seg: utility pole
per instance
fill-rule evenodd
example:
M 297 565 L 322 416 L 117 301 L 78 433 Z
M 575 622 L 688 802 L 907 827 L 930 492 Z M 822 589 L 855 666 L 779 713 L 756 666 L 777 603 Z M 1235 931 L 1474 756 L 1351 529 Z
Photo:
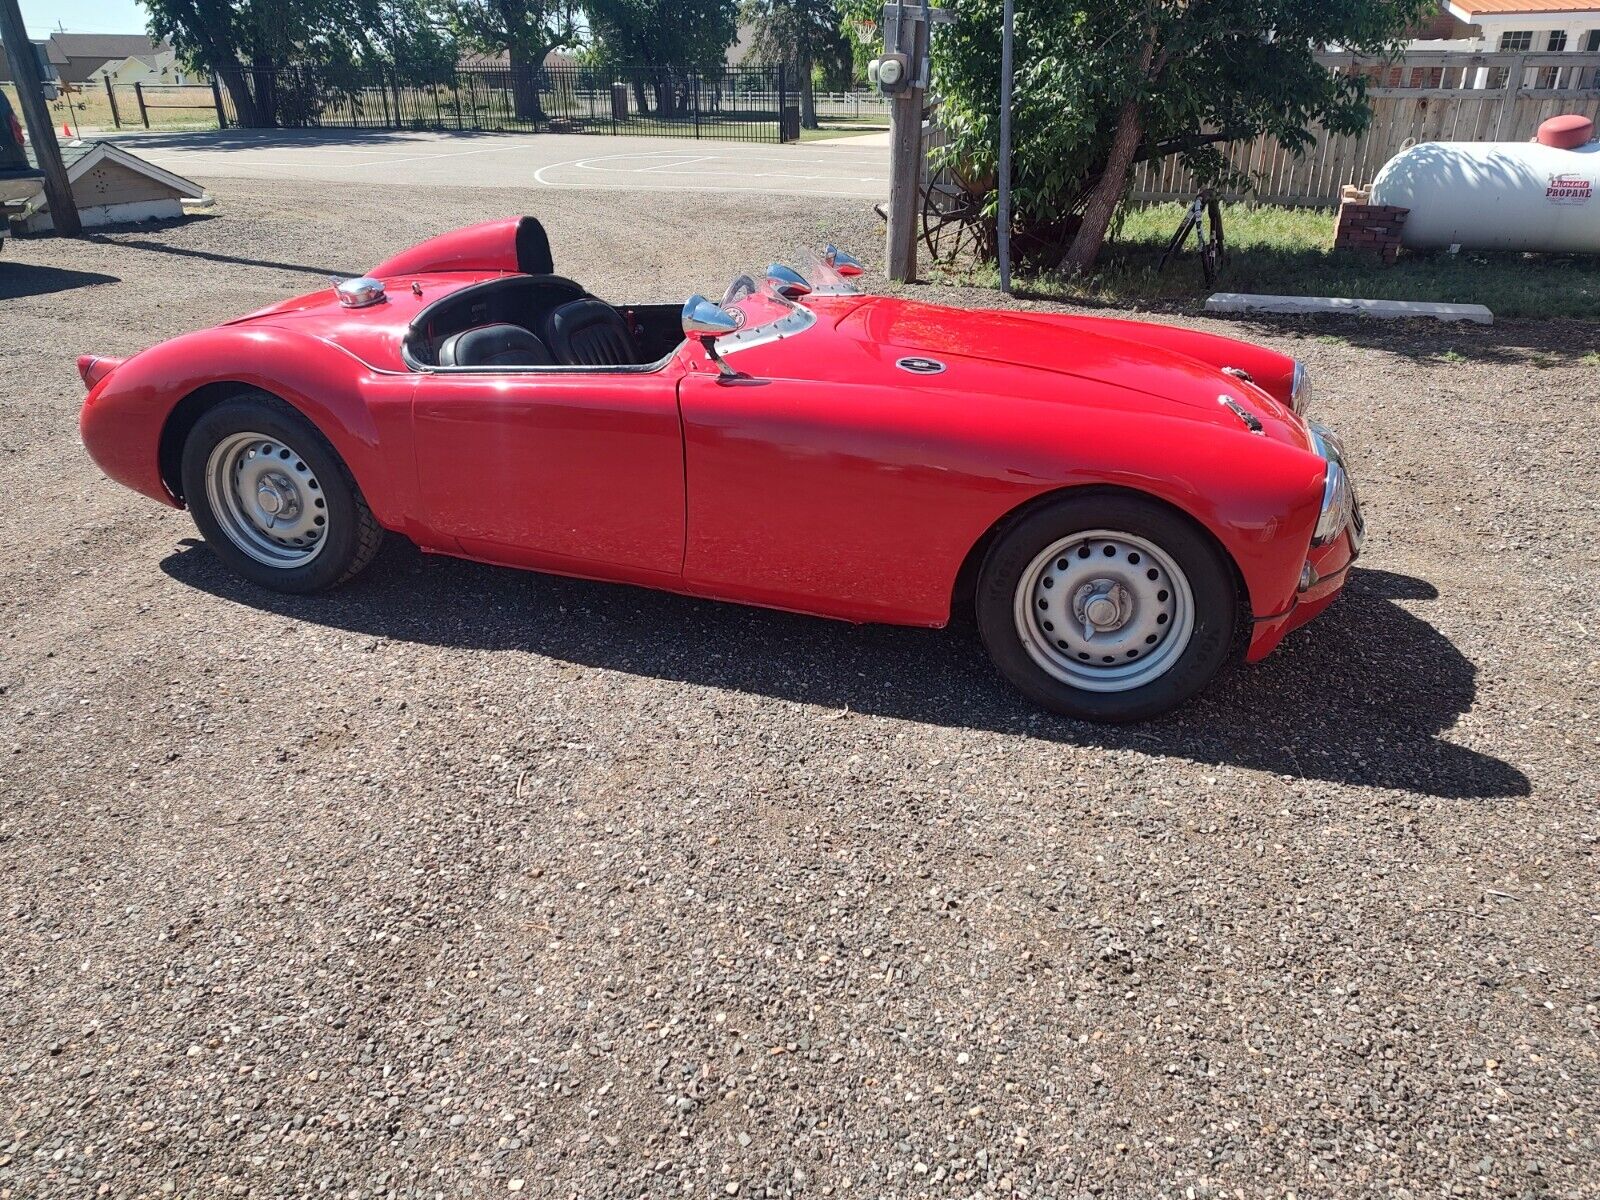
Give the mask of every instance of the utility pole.
M 906 55 L 906 84 L 892 96 L 891 113 L 890 196 L 888 206 L 886 257 L 888 278 L 900 282 L 911 282 L 917 278 L 916 220 L 922 161 L 922 127 L 926 82 L 926 52 L 929 24 L 925 5 L 892 0 L 884 9 L 886 53 Z
M 24 118 L 39 166 L 45 177 L 45 190 L 55 231 L 62 236 L 78 236 L 81 232 L 81 223 L 43 95 L 43 84 L 33 46 L 27 35 L 17 0 L 0 0 L 0 39 L 8 53 Z
M 1011 221 L 1011 115 L 1014 69 L 1014 23 L 1013 0 L 1003 0 L 1003 13 L 1000 108 L 999 119 L 998 200 L 997 240 L 1000 292 L 1011 295 L 1010 247 Z

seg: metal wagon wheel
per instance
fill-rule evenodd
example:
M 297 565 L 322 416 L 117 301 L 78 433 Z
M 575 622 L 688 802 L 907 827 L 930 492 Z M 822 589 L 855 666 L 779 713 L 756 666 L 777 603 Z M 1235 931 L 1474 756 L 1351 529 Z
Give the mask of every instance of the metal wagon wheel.
M 959 173 L 947 166 L 933 173 L 923 190 L 922 237 L 931 258 L 939 264 L 949 266 L 960 260 L 983 260 L 993 257 L 996 240 L 993 221 L 984 215 L 983 208 L 988 189 L 963 179 Z

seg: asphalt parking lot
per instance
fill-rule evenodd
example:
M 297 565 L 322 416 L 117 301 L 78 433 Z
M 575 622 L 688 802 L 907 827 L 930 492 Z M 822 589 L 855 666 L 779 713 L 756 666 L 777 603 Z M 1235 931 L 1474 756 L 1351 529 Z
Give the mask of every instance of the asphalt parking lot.
M 122 137 L 121 144 L 161 166 L 200 181 L 216 173 L 241 178 L 338 182 L 373 188 L 392 200 L 412 188 L 469 184 L 482 188 L 514 188 L 532 193 L 550 188 L 683 192 L 749 192 L 882 199 L 888 195 L 886 133 L 795 145 L 666 137 L 613 137 L 575 134 L 447 133 L 416 131 L 229 130 L 221 133 L 148 133 Z
M 205 177 L 217 214 L 180 225 L 7 245 L 0 264 L 0 891 L 0 1196 L 281 1196 L 1380 1197 L 1600 1195 L 1600 754 L 1597 750 L 1600 346 L 1592 325 L 1504 323 L 1488 329 L 1190 322 L 1290 349 L 1316 372 L 1319 413 L 1348 436 L 1372 532 L 1345 599 L 1322 619 L 1170 720 L 1108 731 L 1038 714 L 998 680 L 967 629 L 935 633 L 846 625 L 424 557 L 393 538 L 371 571 L 343 592 L 297 599 L 257 591 L 221 571 L 188 522 L 103 480 L 77 445 L 78 352 L 123 353 L 361 270 L 403 245 L 456 225 L 527 208 L 549 225 L 557 267 L 611 299 L 673 299 L 829 238 L 882 258 L 867 199 L 544 187 L 353 189 L 344 179 Z M 971 305 L 991 293 L 921 286 L 916 294 Z

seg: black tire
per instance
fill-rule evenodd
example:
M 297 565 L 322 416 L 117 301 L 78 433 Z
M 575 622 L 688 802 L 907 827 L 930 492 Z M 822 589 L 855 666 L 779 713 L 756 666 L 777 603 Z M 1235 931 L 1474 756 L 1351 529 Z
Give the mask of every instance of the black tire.
M 266 392 L 252 390 L 228 399 L 205 411 L 190 431 L 182 452 L 181 476 L 185 499 L 204 540 L 221 561 L 241 576 L 267 589 L 298 594 L 327 590 L 350 580 L 370 563 L 382 543 L 383 530 L 370 511 L 348 469 L 321 433 L 291 406 Z M 297 565 L 272 565 L 249 555 L 225 529 L 223 520 L 213 511 L 207 487 L 208 462 L 213 451 L 226 438 L 252 432 L 281 441 L 313 475 L 319 508 L 326 513 L 325 537 L 311 560 Z
M 975 608 L 981 639 L 999 670 L 1031 700 L 1066 717 L 1103 722 L 1139 721 L 1166 712 L 1197 694 L 1234 658 L 1241 625 L 1241 607 L 1231 569 L 1209 535 L 1184 516 L 1158 502 L 1129 493 L 1097 490 L 1071 494 L 1024 513 L 998 536 L 985 557 L 977 582 Z M 1133 535 L 1160 549 L 1185 575 L 1194 609 L 1192 630 L 1184 647 L 1161 674 L 1128 691 L 1097 691 L 1072 685 L 1047 671 L 1030 653 L 1018 628 L 1017 592 L 1030 565 L 1050 547 L 1076 533 L 1105 529 Z

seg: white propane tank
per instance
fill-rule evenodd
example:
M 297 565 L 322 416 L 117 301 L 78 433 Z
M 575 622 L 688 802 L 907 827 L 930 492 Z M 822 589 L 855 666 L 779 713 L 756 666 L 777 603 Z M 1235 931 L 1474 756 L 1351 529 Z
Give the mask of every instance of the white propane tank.
M 1409 249 L 1443 249 L 1458 244 L 1462 249 L 1600 254 L 1600 142 L 1593 141 L 1594 123 L 1585 117 L 1554 117 L 1541 126 L 1538 140 L 1524 143 L 1420 143 L 1400 152 L 1381 169 L 1371 188 L 1370 203 L 1409 208 L 1402 230 L 1402 244 Z

